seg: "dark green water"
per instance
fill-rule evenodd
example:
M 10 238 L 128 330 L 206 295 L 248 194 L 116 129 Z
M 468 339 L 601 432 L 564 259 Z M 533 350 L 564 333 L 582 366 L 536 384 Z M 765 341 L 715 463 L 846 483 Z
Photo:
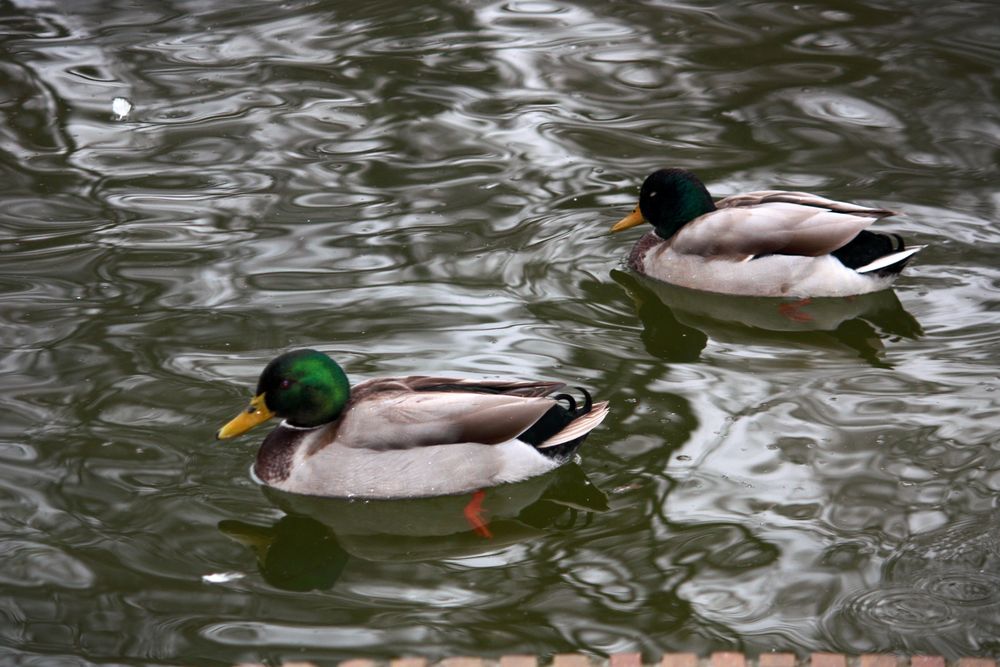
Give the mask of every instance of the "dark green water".
M 4 408 L 0 437 L 0 664 L 224 664 L 252 660 L 475 654 L 692 650 L 895 651 L 1000 656 L 1000 470 L 998 209 L 1000 205 L 1000 12 L 994 2 L 687 3 L 621 2 L 221 2 L 0 0 L 0 335 Z M 492 541 L 450 525 L 451 505 L 352 503 L 289 509 L 330 519 L 284 518 L 287 499 L 267 498 L 247 474 L 260 434 L 220 445 L 214 430 L 243 405 L 263 364 L 281 350 L 306 344 L 333 353 L 352 377 L 433 372 L 561 379 L 612 401 L 612 414 L 582 449 L 582 462 L 547 488 L 518 489 L 525 500 L 510 517 L 496 511 Z M 640 283 L 620 266 L 636 234 L 607 235 L 607 228 L 633 206 L 643 175 L 662 165 L 696 170 L 716 195 L 777 186 L 902 210 L 883 226 L 926 246 L 891 293 L 833 304 L 808 323 L 775 316 L 773 303 L 705 297 Z M 116 96 L 135 105 L 123 119 L 111 112 Z

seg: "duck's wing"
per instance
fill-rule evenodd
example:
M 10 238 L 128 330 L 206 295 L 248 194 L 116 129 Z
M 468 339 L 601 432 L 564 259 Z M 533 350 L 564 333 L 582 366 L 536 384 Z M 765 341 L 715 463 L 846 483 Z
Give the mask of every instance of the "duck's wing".
M 794 191 L 766 190 L 737 194 L 726 197 L 715 202 L 716 208 L 734 208 L 754 206 L 770 203 L 788 203 L 817 208 L 840 213 L 848 213 L 877 219 L 896 215 L 895 211 L 887 209 L 868 207 L 852 203 L 837 201 L 810 193 Z
M 357 396 L 388 391 L 399 391 L 422 392 L 434 391 L 479 393 L 529 397 L 546 396 L 564 387 L 565 383 L 550 381 L 497 380 L 456 378 L 437 376 L 408 376 L 404 377 L 376 378 L 353 386 L 352 392 Z
M 776 254 L 814 256 L 825 255 L 845 245 L 861 231 L 880 218 L 892 215 L 892 211 L 836 201 L 808 193 L 779 191 L 758 191 L 728 197 L 716 203 L 717 209 L 690 222 L 676 234 L 671 244 L 675 251 L 685 254 L 749 259 L 759 256 Z
M 417 448 L 423 446 L 465 443 L 498 444 L 515 439 L 541 418 L 555 403 L 545 396 L 563 385 L 551 382 L 487 381 L 440 377 L 379 378 L 353 387 L 350 404 L 337 424 L 333 440 L 339 445 L 377 450 Z

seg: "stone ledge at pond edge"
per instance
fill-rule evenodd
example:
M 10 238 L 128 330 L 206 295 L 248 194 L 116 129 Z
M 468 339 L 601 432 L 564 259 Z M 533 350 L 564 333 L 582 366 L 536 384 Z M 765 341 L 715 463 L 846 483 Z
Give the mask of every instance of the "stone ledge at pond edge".
M 690 653 L 668 653 L 656 662 L 644 662 L 640 653 L 613 653 L 608 659 L 596 658 L 580 654 L 556 654 L 549 663 L 530 655 L 509 655 L 494 659 L 470 657 L 454 657 L 436 661 L 413 657 L 400 658 L 384 661 L 365 659 L 354 659 L 340 662 L 338 667 L 998 667 L 995 659 L 968 657 L 949 662 L 938 656 L 907 656 L 891 654 L 864 654 L 857 656 L 833 653 L 814 653 L 802 659 L 791 653 L 769 653 L 749 658 L 738 652 L 717 652 L 706 658 Z M 282 663 L 282 667 L 318 667 L 316 663 L 304 661 Z M 256 663 L 241 663 L 235 667 L 265 667 Z

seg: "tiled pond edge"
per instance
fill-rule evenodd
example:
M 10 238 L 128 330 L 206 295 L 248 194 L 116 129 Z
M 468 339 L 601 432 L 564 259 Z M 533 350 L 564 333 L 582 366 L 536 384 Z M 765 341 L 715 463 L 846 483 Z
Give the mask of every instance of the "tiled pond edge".
M 531 655 L 509 655 L 498 658 L 456 657 L 433 661 L 422 658 L 407 657 L 386 661 L 356 659 L 340 662 L 338 667 L 998 667 L 995 659 L 968 657 L 950 661 L 938 656 L 881 654 L 864 654 L 856 656 L 834 653 L 815 653 L 803 658 L 791 653 L 767 653 L 752 658 L 738 652 L 716 652 L 705 658 L 692 653 L 669 653 L 654 661 L 645 661 L 640 653 L 614 653 L 608 658 L 597 658 L 579 654 L 559 654 L 546 661 Z M 316 667 L 315 662 L 284 662 L 281 667 Z M 251 663 L 244 663 L 236 667 L 259 667 Z

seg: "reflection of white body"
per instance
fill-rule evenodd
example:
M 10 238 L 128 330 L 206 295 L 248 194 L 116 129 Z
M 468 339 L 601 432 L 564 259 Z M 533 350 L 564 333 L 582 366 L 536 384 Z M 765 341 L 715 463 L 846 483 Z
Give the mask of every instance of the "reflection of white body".
M 330 527 L 340 539 L 350 536 L 371 535 L 424 537 L 443 536 L 470 531 L 471 527 L 463 512 L 473 495 L 469 493 L 428 498 L 389 500 L 354 500 L 338 498 L 326 498 L 283 493 L 267 488 L 267 494 L 270 500 L 289 513 L 308 516 Z M 538 500 L 551 481 L 551 475 L 543 475 L 521 482 L 487 490 L 484 495 L 484 506 L 492 520 L 516 516 L 520 510 Z
M 888 290 L 848 297 L 812 298 L 800 302 L 703 292 L 637 276 L 643 287 L 651 291 L 672 311 L 679 321 L 703 331 L 729 328 L 726 323 L 737 323 L 758 329 L 779 332 L 810 331 L 834 331 L 846 321 L 881 312 L 896 313 L 902 318 L 912 319 L 903 308 L 894 292 Z
M 492 536 L 487 539 L 474 531 L 464 512 L 473 494 L 463 494 L 430 498 L 387 500 L 353 500 L 289 494 L 264 486 L 265 493 L 272 502 L 289 513 L 311 518 L 330 528 L 334 537 L 347 552 L 367 560 L 410 561 L 465 556 L 483 553 L 544 534 L 544 526 L 531 524 L 515 519 L 525 508 L 545 503 L 553 517 L 561 515 L 569 505 L 599 511 L 607 509 L 605 496 L 589 482 L 578 466 L 572 465 L 542 476 L 485 490 L 482 497 L 482 516 Z

